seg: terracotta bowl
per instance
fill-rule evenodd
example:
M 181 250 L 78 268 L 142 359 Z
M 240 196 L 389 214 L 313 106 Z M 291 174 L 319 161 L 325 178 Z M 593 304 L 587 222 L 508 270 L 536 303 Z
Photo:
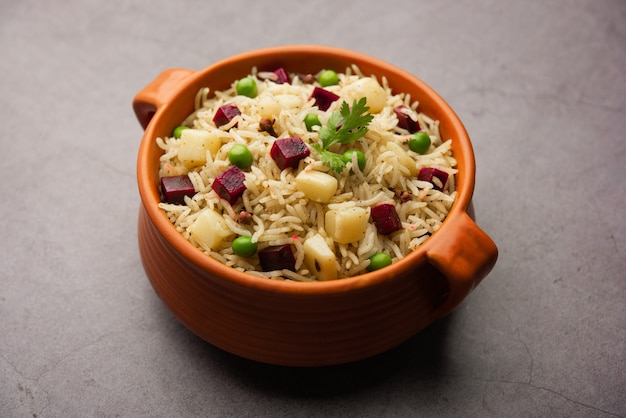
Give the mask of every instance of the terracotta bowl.
M 454 112 L 436 92 L 415 76 L 381 60 L 356 52 L 324 46 L 285 46 L 249 51 L 218 62 L 202 70 L 170 69 L 164 71 L 135 96 L 132 107 L 145 131 L 138 153 L 137 178 L 142 204 L 139 211 L 138 234 L 140 253 L 146 273 L 157 294 L 176 317 L 193 332 L 211 344 L 236 355 L 266 363 L 295 366 L 323 366 L 355 361 L 381 353 L 409 339 L 433 321 L 450 313 L 491 270 L 497 259 L 497 246 L 476 224 L 471 215 L 471 203 L 475 178 L 475 160 L 470 140 L 462 123 Z M 341 70 L 354 63 L 367 75 L 386 76 L 393 91 L 404 91 L 420 102 L 420 110 L 439 121 L 442 137 L 453 139 L 453 153 L 458 162 L 457 186 L 458 197 L 442 227 L 419 248 L 403 259 L 386 268 L 350 278 L 327 282 L 304 283 L 263 279 L 226 267 L 195 248 L 177 232 L 159 208 L 158 168 L 161 151 L 154 142 L 157 136 L 167 136 L 193 110 L 194 96 L 201 87 L 210 86 L 212 91 L 228 88 L 231 82 L 248 74 L 254 65 L 260 70 L 273 70 L 281 66 L 292 72 L 313 73 L 325 68 Z

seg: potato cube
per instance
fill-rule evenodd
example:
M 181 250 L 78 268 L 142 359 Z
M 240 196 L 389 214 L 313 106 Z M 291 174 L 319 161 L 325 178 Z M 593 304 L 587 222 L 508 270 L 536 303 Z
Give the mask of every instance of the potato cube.
M 212 209 L 208 209 L 200 214 L 189 228 L 190 235 L 195 242 L 199 244 L 202 248 L 212 250 L 214 251 L 220 249 L 223 245 L 224 240 L 234 234 L 228 227 L 225 221 L 221 215 Z
M 180 140 L 181 142 L 178 151 L 178 158 L 187 168 L 191 168 L 202 165 L 206 163 L 206 151 L 210 152 L 212 156 L 215 156 L 219 150 L 222 142 L 219 136 L 204 130 L 194 129 L 186 129 L 182 131 Z
M 358 241 L 364 238 L 369 220 L 369 213 L 368 209 L 359 207 L 350 207 L 346 208 L 328 210 L 325 215 L 325 227 L 326 231 L 333 240 L 341 244 L 346 244 Z
M 258 107 L 259 111 L 259 115 L 264 118 L 276 119 L 281 111 L 281 107 L 277 100 L 274 99 L 273 96 L 268 96 L 262 95 L 264 96 L 259 97 Z
M 383 87 L 373 78 L 370 77 L 366 78 L 362 78 L 347 86 L 347 94 L 350 100 L 358 100 L 364 96 L 366 99 L 366 103 L 369 108 L 369 113 L 375 114 L 380 112 L 386 105 L 387 99 L 387 95 Z
M 312 170 L 309 171 L 303 170 L 296 176 L 295 180 L 297 189 L 305 194 L 306 197 L 314 201 L 321 203 L 328 203 L 335 194 L 338 184 L 336 178 L 329 174 L 320 171 Z
M 314 274 L 319 281 L 333 280 L 337 279 L 337 275 L 336 258 L 334 253 L 320 234 L 316 234 L 305 241 L 303 245 L 304 253 L 304 262 L 313 275 Z

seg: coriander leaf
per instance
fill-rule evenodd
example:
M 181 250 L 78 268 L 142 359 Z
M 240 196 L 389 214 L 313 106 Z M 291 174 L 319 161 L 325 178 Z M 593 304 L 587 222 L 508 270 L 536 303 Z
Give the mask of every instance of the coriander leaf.
M 340 112 L 336 111 L 331 114 L 331 115 L 326 125 L 321 127 L 319 133 L 319 137 L 322 142 L 323 149 L 328 149 L 338 142 L 339 142 L 339 137 L 337 133 L 342 120 L 342 116 Z
M 319 137 L 322 145 L 314 144 L 313 147 L 320 153 L 322 163 L 339 173 L 344 169 L 346 164 L 343 160 L 340 155 L 329 151 L 329 148 L 338 143 L 345 144 L 358 140 L 368 132 L 368 126 L 374 116 L 366 112 L 370 109 L 366 104 L 366 98 L 364 97 L 359 100 L 353 100 L 352 110 L 346 101 L 343 102 L 339 110 L 332 113 L 326 124 L 320 128 Z
M 337 132 L 340 137 L 338 141 L 344 144 L 347 143 L 352 142 L 362 137 L 367 133 L 368 129 L 367 127 L 373 118 L 373 115 L 366 113 L 369 109 L 366 105 L 366 98 L 364 97 L 357 102 L 355 99 L 351 110 L 346 102 L 344 101 L 341 107 L 340 112 L 344 120 L 343 124 Z
M 334 171 L 338 173 L 341 173 L 346 164 L 341 155 L 328 151 L 318 144 L 312 144 L 312 146 L 320 155 L 320 159 L 323 164 L 329 167 Z
M 346 163 L 340 155 L 329 151 L 323 151 L 321 154 L 321 160 L 323 164 L 329 167 L 334 171 L 338 173 L 342 172 L 346 165 Z

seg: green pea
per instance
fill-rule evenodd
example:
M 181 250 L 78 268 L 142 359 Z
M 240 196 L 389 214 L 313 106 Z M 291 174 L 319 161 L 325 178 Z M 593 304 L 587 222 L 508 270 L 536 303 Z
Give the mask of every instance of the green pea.
M 308 113 L 304 118 L 304 121 L 307 131 L 312 132 L 313 130 L 313 126 L 321 126 L 321 123 L 317 114 L 312 113 Z
M 251 77 L 245 77 L 237 81 L 236 86 L 236 90 L 237 94 L 253 98 L 257 96 L 257 85 L 255 79 Z
M 251 151 L 245 145 L 241 144 L 236 144 L 228 151 L 228 157 L 231 163 L 241 169 L 246 169 L 251 166 L 253 161 L 253 157 Z
M 186 129 L 189 129 L 189 127 L 180 125 L 182 126 L 180 126 L 176 127 L 173 131 L 173 137 L 177 139 L 180 139 L 182 134 L 182 131 Z
M 410 140 L 409 138 L 408 144 L 409 148 L 413 151 L 417 153 L 422 154 L 426 153 L 430 149 L 431 141 L 429 135 L 423 132 L 416 132 Z
M 366 269 L 368 272 L 380 269 L 384 267 L 388 266 L 392 264 L 392 260 L 391 256 L 382 252 L 378 252 L 369 258 L 370 262 Z
M 318 81 L 322 87 L 324 87 L 338 84 L 339 80 L 338 76 L 336 72 L 332 70 L 325 70 L 318 76 Z
M 232 246 L 233 252 L 237 255 L 241 257 L 250 257 L 256 253 L 258 247 L 257 243 L 252 242 L 251 236 L 239 236 L 232 242 Z
M 365 169 L 366 163 L 366 159 L 364 153 L 359 150 L 353 149 L 350 150 L 346 151 L 342 156 L 343 160 L 347 163 L 352 162 L 352 157 L 356 152 L 358 166 L 361 172 Z

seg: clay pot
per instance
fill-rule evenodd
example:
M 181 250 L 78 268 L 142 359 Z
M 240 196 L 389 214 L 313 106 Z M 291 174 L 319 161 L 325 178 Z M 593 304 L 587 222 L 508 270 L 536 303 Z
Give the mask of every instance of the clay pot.
M 215 63 L 200 71 L 181 69 L 167 69 L 136 95 L 132 106 L 145 132 L 138 152 L 137 178 L 142 204 L 139 211 L 138 234 L 140 253 L 146 273 L 157 294 L 176 317 L 189 329 L 207 342 L 236 355 L 266 363 L 295 366 L 320 366 L 351 362 L 381 353 L 409 339 L 433 321 L 450 313 L 491 270 L 497 259 L 497 245 L 477 226 L 470 213 L 475 177 L 475 160 L 470 140 L 464 126 L 452 109 L 436 92 L 415 76 L 381 60 L 356 52 L 324 46 L 283 46 L 250 51 Z M 174 127 L 193 111 L 194 96 L 201 87 L 209 86 L 214 91 L 228 88 L 233 81 L 248 74 L 253 66 L 269 72 L 282 66 L 290 72 L 313 73 L 328 67 L 340 71 L 354 63 L 367 75 L 385 76 L 394 91 L 404 91 L 420 102 L 420 111 L 440 121 L 441 137 L 453 139 L 453 154 L 459 163 L 456 181 L 458 197 L 442 227 L 421 246 L 403 259 L 383 269 L 350 278 L 326 282 L 305 283 L 264 279 L 240 272 L 221 264 L 194 247 L 177 232 L 159 208 L 158 168 L 161 151 L 154 142 L 156 137 L 170 135 Z

